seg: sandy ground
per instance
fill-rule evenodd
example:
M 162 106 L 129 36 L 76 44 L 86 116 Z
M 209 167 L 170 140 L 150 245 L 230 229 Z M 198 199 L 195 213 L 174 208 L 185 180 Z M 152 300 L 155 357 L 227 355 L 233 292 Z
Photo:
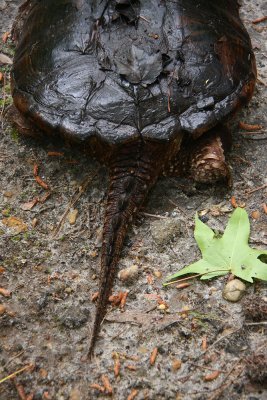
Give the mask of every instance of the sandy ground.
M 232 207 L 230 200 L 234 195 L 238 204 L 244 203 L 250 217 L 254 211 L 258 211 L 257 219 L 251 218 L 251 243 L 253 247 L 266 248 L 266 218 L 262 206 L 266 199 L 266 187 L 248 194 L 248 191 L 266 184 L 266 78 L 267 64 L 265 43 L 266 37 L 266 23 L 251 24 L 253 20 L 267 14 L 265 0 L 243 1 L 241 13 L 251 37 L 257 60 L 259 78 L 253 99 L 232 124 L 234 143 L 229 159 L 233 171 L 234 185 L 231 192 L 220 186 L 206 187 L 176 178 L 161 178 L 127 237 L 120 264 L 121 269 L 135 265 L 139 272 L 129 284 L 118 280 L 113 291 L 129 291 L 124 313 L 117 308 L 111 309 L 103 326 L 94 361 L 89 363 L 85 359 L 95 307 L 90 297 L 97 291 L 101 232 L 107 186 L 107 172 L 105 168 L 73 149 L 57 143 L 38 143 L 20 138 L 13 130 L 2 124 L 0 144 L 0 287 L 12 292 L 12 296 L 0 296 L 0 379 L 32 363 L 35 367 L 18 375 L 16 381 L 8 380 L 0 384 L 0 400 L 15 400 L 20 398 L 15 385 L 21 384 L 27 394 L 34 393 L 34 399 L 83 400 L 108 397 L 98 390 L 89 386 L 93 383 L 103 386 L 102 375 L 108 377 L 112 386 L 114 399 L 205 399 L 258 400 L 266 398 L 267 392 L 262 380 L 266 379 L 266 284 L 259 282 L 247 286 L 243 301 L 231 304 L 222 298 L 222 290 L 228 278 L 224 277 L 207 282 L 194 281 L 191 286 L 180 290 L 174 287 L 163 288 L 162 283 L 165 277 L 197 259 L 199 254 L 193 235 L 193 221 L 195 212 L 205 210 L 205 221 L 213 228 L 222 232 Z M 0 28 L 2 33 L 9 30 L 15 15 L 18 1 L 0 0 Z M 62 222 L 56 239 L 52 234 L 85 179 L 88 185 L 73 208 L 79 211 L 74 225 L 70 225 L 68 217 Z M 34 198 L 45 196 L 46 191 L 36 184 L 33 174 L 33 164 L 38 164 L 40 177 L 52 188 L 50 197 L 29 210 L 29 204 Z M 261 124 L 263 128 L 260 133 L 249 134 L 240 130 L 237 123 L 241 120 L 249 124 Z M 5 225 L 5 218 L 17 217 L 19 233 Z M 150 366 L 150 354 L 155 347 L 159 350 L 154 365 Z M 9 46 L 2 44 L 0 52 L 13 56 Z M 169 312 L 159 307 L 157 295 L 166 303 Z M 115 378 L 114 367 L 117 359 L 120 364 L 119 374 Z M 203 379 L 218 370 L 218 378 L 211 380 Z M 63 152 L 63 156 L 48 156 L 49 151 Z M 5 86 L 6 104 L 8 101 L 8 80 Z M 1 110 L 4 95 L 2 80 Z M 6 66 L 0 65 L 1 71 L 6 72 Z

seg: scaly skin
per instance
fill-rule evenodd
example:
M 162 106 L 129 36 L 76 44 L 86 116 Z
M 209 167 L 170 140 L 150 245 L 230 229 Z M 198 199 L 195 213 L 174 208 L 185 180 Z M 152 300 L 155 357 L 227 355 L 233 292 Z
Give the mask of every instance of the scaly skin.
M 164 172 L 165 175 L 180 176 L 184 176 L 192 178 L 196 182 L 207 183 L 211 184 L 222 180 L 226 181 L 228 187 L 232 187 L 232 179 L 230 169 L 225 159 L 226 152 L 230 150 L 232 140 L 230 131 L 226 125 L 219 125 L 195 140 L 186 141 L 182 145 L 179 152 L 169 161 Z
M 110 180 L 103 233 L 103 239 L 100 276 L 99 285 L 99 295 L 96 313 L 88 356 L 92 355 L 99 331 L 107 309 L 108 299 L 112 289 L 117 270 L 117 266 L 126 233 L 129 224 L 140 208 L 144 201 L 149 191 L 156 181 L 158 177 L 162 172 L 166 161 L 172 152 L 177 150 L 180 146 L 180 140 L 170 145 L 154 142 L 146 142 L 139 140 L 119 147 L 111 158 L 110 171 Z M 165 157 L 161 156 L 165 153 Z

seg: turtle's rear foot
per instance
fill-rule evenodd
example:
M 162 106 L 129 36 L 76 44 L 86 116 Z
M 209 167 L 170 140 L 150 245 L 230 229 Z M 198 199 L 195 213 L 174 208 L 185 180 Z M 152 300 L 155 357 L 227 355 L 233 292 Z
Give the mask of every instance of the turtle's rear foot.
M 20 113 L 14 105 L 11 105 L 7 110 L 5 114 L 5 117 L 8 122 L 17 129 L 20 134 L 27 137 L 42 138 L 44 137 L 43 133 L 28 119 Z
M 173 175 L 180 175 L 192 178 L 194 181 L 202 183 L 213 183 L 218 181 L 225 180 L 228 186 L 232 185 L 231 171 L 225 159 L 225 152 L 230 148 L 231 140 L 230 132 L 226 126 L 217 126 L 199 138 L 183 144 L 176 158 L 171 161 L 167 171 Z
M 189 168 L 189 173 L 196 182 L 207 183 L 212 183 L 223 180 L 227 182 L 228 186 L 232 185 L 231 171 L 225 159 L 225 139 L 227 139 L 226 135 L 231 134 L 227 131 L 227 127 L 216 127 L 192 144 L 192 150 L 190 153 L 188 162 Z

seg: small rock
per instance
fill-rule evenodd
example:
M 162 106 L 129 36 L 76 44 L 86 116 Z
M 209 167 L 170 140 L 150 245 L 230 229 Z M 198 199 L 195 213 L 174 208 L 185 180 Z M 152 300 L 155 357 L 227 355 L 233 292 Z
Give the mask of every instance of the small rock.
M 2 53 L 0 53 L 0 63 L 3 64 L 10 64 L 11 66 L 12 62 L 12 59 L 8 56 Z
M 154 221 L 156 222 L 151 223 L 151 234 L 154 240 L 157 244 L 159 247 L 163 246 L 167 244 L 175 238 L 175 236 L 179 235 L 180 233 L 181 228 L 181 224 L 179 219 L 168 218 L 158 221 Z
M 98 252 L 94 250 L 95 251 L 92 251 L 89 253 L 90 257 L 95 258 L 98 256 Z
M 232 302 L 236 302 L 240 300 L 244 293 L 246 288 L 246 286 L 243 282 L 238 279 L 233 279 L 226 284 L 223 290 L 223 294 L 222 295 L 224 299 Z
M 182 361 L 179 359 L 174 359 L 172 363 L 172 367 L 173 371 L 176 371 L 180 369 L 182 364 Z
M 71 390 L 69 400 L 80 400 L 81 398 L 81 393 L 79 389 L 77 388 L 75 388 Z
M 162 272 L 158 270 L 155 270 L 154 272 L 154 276 L 157 278 L 161 278 L 162 276 Z
M 38 223 L 38 219 L 36 218 L 35 217 L 32 221 L 32 227 L 35 228 L 36 227 Z
M 14 192 L 11 191 L 7 191 L 3 193 L 4 197 L 10 198 L 14 196 Z
M 251 213 L 251 217 L 256 220 L 260 218 L 260 212 L 257 210 L 256 210 Z
M 68 215 L 68 220 L 70 225 L 74 225 L 76 221 L 78 214 L 78 210 L 76 209 L 72 210 Z
M 68 294 L 71 294 L 73 291 L 74 290 L 70 287 L 66 287 L 68 288 L 65 288 L 64 292 Z
M 1 11 L 5 9 L 7 6 L 7 5 L 6 1 L 2 0 L 0 0 L 0 9 Z
M 119 272 L 118 276 L 121 281 L 126 282 L 133 281 L 136 277 L 137 279 L 138 273 L 138 266 L 136 265 L 131 265 L 130 267 L 123 269 Z
M 5 306 L 2 304 L 0 304 L 0 315 L 3 315 L 6 311 L 6 306 Z
M 39 370 L 39 373 L 42 379 L 46 379 L 48 375 L 48 371 L 46 369 L 42 368 Z
M 78 308 L 74 306 L 71 306 L 60 315 L 59 319 L 61 324 L 66 327 L 70 329 L 75 329 L 79 328 L 85 324 L 88 320 L 89 316 L 89 310 L 85 309 Z

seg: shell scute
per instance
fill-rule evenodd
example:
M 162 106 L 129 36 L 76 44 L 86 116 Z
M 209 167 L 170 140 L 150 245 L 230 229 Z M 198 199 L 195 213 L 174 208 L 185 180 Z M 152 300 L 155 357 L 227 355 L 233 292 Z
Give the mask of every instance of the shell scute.
M 232 116 L 243 100 L 249 100 L 256 75 L 254 58 L 249 38 L 239 18 L 237 1 L 223 0 L 217 2 L 204 0 L 198 2 L 187 0 L 156 2 L 151 0 L 119 1 L 86 1 L 60 0 L 56 2 L 49 0 L 42 2 L 35 0 L 28 2 L 28 6 L 22 9 L 21 26 L 17 30 L 17 48 L 13 71 L 14 100 L 16 107 L 39 125 L 76 141 L 87 142 L 93 137 L 111 143 L 122 143 L 141 136 L 151 140 L 169 141 L 182 130 L 197 136 Z M 252 88 L 245 93 L 244 86 Z M 25 107 L 20 109 L 21 102 Z

